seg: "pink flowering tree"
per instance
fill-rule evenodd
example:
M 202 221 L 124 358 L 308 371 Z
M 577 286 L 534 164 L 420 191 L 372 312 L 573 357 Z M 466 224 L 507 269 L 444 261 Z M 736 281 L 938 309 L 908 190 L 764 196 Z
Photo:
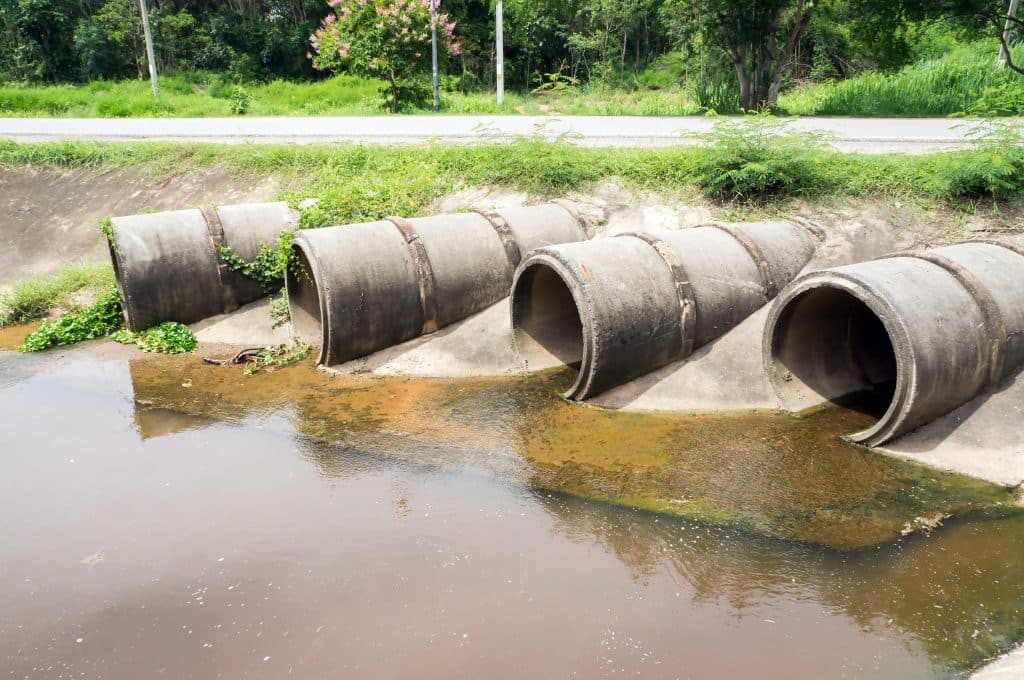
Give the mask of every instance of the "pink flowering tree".
M 310 39 L 313 50 L 311 57 L 315 69 L 334 72 L 342 70 L 383 80 L 382 92 L 391 111 L 396 112 L 402 104 L 421 100 L 430 94 L 424 76 L 431 67 L 431 23 L 430 0 L 327 0 L 331 11 Z M 459 42 L 455 34 L 455 25 L 446 14 L 437 13 L 438 45 L 452 55 L 459 54 Z

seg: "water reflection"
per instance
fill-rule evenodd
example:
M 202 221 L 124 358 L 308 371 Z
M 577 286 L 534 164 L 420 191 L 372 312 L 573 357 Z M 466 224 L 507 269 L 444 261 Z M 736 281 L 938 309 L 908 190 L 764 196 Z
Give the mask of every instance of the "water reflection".
M 183 358 L 97 363 L 86 356 L 64 362 L 0 393 L 0 408 L 12 416 L 0 458 L 0 512 L 13 519 L 0 529 L 0 647 L 21 675 L 39 667 L 100 669 L 106 677 L 150 677 L 164 667 L 170 677 L 283 677 L 291 666 L 299 677 L 409 675 L 567 676 L 602 677 L 624 673 L 655 677 L 946 677 L 1024 638 L 1024 518 L 950 523 L 934 533 L 864 550 L 843 552 L 755 535 L 755 521 L 793 533 L 806 520 L 820 536 L 829 532 L 875 536 L 881 519 L 897 524 L 905 519 L 904 491 L 931 503 L 947 490 L 985 501 L 988 487 L 958 487 L 960 481 L 887 462 L 854 447 L 819 444 L 820 432 L 842 414 L 779 425 L 771 415 L 687 423 L 571 407 L 528 380 L 447 382 L 364 379 L 340 382 L 301 368 L 248 379 L 237 369 L 204 369 Z M 642 507 L 690 505 L 753 520 L 723 527 L 695 521 L 700 512 L 674 517 L 583 500 L 562 490 Z M 808 503 L 782 513 L 804 490 L 814 502 L 840 497 L 821 515 Z M 784 468 L 811 467 L 793 478 L 771 469 L 775 455 Z
M 867 633 L 898 634 L 909 643 L 919 644 L 931 659 L 937 672 L 954 672 L 970 668 L 1024 637 L 1024 517 L 956 523 L 931 536 L 918 536 L 879 549 L 845 553 L 739 534 L 732 530 L 636 512 L 627 513 L 577 499 L 539 494 L 538 499 L 555 520 L 555 527 L 572 540 L 590 542 L 617 556 L 641 584 L 662 568 L 671 568 L 691 589 L 693 603 L 726 602 L 737 617 L 779 601 L 819 602 L 829 611 L 842 613 Z M 815 639 L 813 619 L 807 622 L 807 639 Z
M 246 379 L 239 369 L 199 367 L 185 358 L 133 361 L 131 369 L 136 402 L 215 419 L 262 418 L 278 409 L 292 414 L 287 427 L 313 440 L 342 446 L 366 455 L 428 467 L 476 471 L 516 484 L 737 527 L 766 535 L 852 549 L 893 540 L 916 518 L 943 514 L 1009 514 L 1013 499 L 1005 489 L 886 457 L 844 442 L 839 435 L 858 428 L 865 415 L 835 405 L 799 419 L 769 412 L 698 416 L 629 413 L 574 406 L 554 396 L 551 383 L 565 378 L 557 373 L 532 377 L 447 380 L 326 376 L 303 366 Z

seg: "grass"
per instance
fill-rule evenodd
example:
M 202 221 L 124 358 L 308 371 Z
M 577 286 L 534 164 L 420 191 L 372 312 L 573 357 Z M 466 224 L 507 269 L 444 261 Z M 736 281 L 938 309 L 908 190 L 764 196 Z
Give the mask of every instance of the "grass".
M 1017 201 L 1024 199 L 1024 149 L 1005 140 L 1020 135 L 1011 128 L 969 150 L 921 155 L 870 155 L 837 153 L 791 137 L 782 151 L 758 138 L 765 132 L 759 124 L 753 123 L 739 136 L 724 129 L 707 141 L 711 147 L 686 146 L 652 149 L 596 149 L 526 138 L 511 142 L 474 145 L 431 144 L 418 146 L 380 147 L 349 144 L 315 145 L 232 145 L 66 142 L 23 145 L 0 141 L 0 166 L 18 167 L 110 169 L 141 166 L 163 179 L 190 169 L 220 165 L 247 177 L 275 175 L 283 187 L 282 198 L 296 202 L 312 196 L 321 200 L 314 208 L 303 211 L 302 226 L 317 226 L 374 220 L 390 214 L 418 215 L 435 200 L 465 187 L 500 186 L 521 190 L 537 196 L 553 196 L 587 188 L 606 178 L 619 178 L 638 188 L 660 191 L 697 189 L 729 201 L 764 201 L 780 195 L 813 198 L 836 196 L 901 198 L 910 202 L 947 201 L 952 203 L 990 199 Z
M 11 84 L 0 86 L 0 116 L 29 117 L 187 117 L 249 115 L 256 116 L 334 116 L 383 114 L 378 82 L 343 74 L 315 82 L 278 81 L 237 85 L 211 73 L 185 73 L 162 77 L 160 101 L 153 100 L 148 81 L 98 81 L 82 85 L 30 86 Z M 790 115 L 909 116 L 1024 116 L 1024 76 L 995 66 L 998 45 L 989 40 L 957 46 L 941 56 L 929 57 L 894 74 L 867 73 L 847 79 L 802 86 L 783 93 L 779 102 L 779 111 Z M 696 115 L 703 112 L 695 97 L 698 84 L 682 82 L 682 73 L 669 70 L 647 85 L 639 79 L 631 87 L 615 88 L 593 83 L 542 96 L 510 92 L 499 108 L 492 93 L 442 92 L 442 111 L 447 114 L 676 115 Z M 1024 45 L 1014 49 L 1016 63 L 1024 63 Z M 428 114 L 429 105 L 410 112 Z
M 964 115 L 1003 116 L 1024 115 L 1024 77 L 1007 68 L 998 68 L 995 63 L 999 45 L 992 41 L 982 41 L 958 47 L 942 56 L 921 61 L 893 74 L 869 73 L 841 81 L 812 85 L 789 92 L 780 97 L 779 109 L 793 115 L 840 115 L 874 117 L 881 116 L 960 116 Z M 1024 63 L 1024 46 L 1018 46 L 1013 51 L 1015 63 Z
M 315 82 L 278 81 L 237 85 L 224 82 L 219 76 L 208 74 L 180 74 L 162 78 L 159 101 L 153 99 L 148 81 L 98 81 L 83 85 L 26 86 L 15 84 L 0 85 L 0 116 L 17 117 L 217 117 L 237 115 L 274 116 L 383 115 L 376 81 L 341 75 Z M 699 108 L 685 88 L 618 90 L 594 86 L 574 89 L 556 96 L 537 97 L 509 92 L 502 107 L 495 104 L 494 94 L 446 92 L 442 96 L 443 112 L 451 114 L 542 114 L 551 112 L 579 115 L 686 115 L 698 113 Z M 431 108 L 425 107 L 413 113 L 429 113 Z
M 55 310 L 76 310 L 113 284 L 114 279 L 111 264 L 69 265 L 50 277 L 22 279 L 13 283 L 9 289 L 0 293 L 0 328 L 47 317 Z

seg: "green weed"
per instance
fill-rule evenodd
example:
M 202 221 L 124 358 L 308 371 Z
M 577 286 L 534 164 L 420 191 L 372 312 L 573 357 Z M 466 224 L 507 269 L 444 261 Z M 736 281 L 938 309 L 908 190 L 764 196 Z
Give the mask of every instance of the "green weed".
M 291 317 L 287 293 L 286 289 L 282 289 L 280 297 L 272 300 L 270 307 L 270 315 L 272 322 L 272 327 L 277 328 L 289 322 Z
M 197 345 L 197 341 L 191 330 L 186 326 L 180 323 L 167 321 L 149 329 L 136 333 L 123 329 L 114 333 L 111 337 L 113 341 L 123 344 L 134 344 L 145 352 L 157 352 L 169 354 L 187 353 L 193 351 Z
M 120 296 L 115 286 L 110 286 L 106 292 L 93 304 L 77 312 L 68 312 L 55 321 L 44 321 L 37 330 L 28 335 L 19 349 L 24 352 L 32 352 L 41 351 L 54 346 L 62 346 L 105 336 L 119 329 L 123 321 Z
M 252 376 L 257 374 L 265 368 L 278 368 L 287 366 L 303 360 L 310 355 L 312 348 L 308 343 L 300 341 L 293 347 L 283 345 L 265 348 L 257 354 L 249 359 L 243 372 L 247 376 Z

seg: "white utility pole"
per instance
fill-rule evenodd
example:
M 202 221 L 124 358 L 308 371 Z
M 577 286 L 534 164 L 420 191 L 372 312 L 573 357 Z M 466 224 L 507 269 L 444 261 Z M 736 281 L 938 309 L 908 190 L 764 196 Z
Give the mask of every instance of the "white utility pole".
M 1012 30 L 1015 24 L 1014 19 L 1016 16 L 1018 5 L 1018 0 L 1010 0 L 1009 7 L 1007 13 L 1007 18 L 1002 36 L 1002 43 L 998 63 L 999 67 L 1005 67 L 1009 59 L 1008 46 L 1010 43 L 1012 35 Z
M 504 58 L 503 35 L 503 4 L 502 0 L 497 0 L 496 7 L 496 78 L 497 100 L 498 107 L 502 105 L 504 100 Z
M 146 0 L 139 0 L 140 4 L 146 47 L 149 70 L 154 98 L 158 100 L 159 94 L 159 88 L 152 36 L 150 26 Z
M 430 6 L 432 33 L 432 75 L 433 97 L 433 111 L 438 113 L 440 108 L 439 91 L 438 53 L 437 26 L 437 0 L 430 0 Z

